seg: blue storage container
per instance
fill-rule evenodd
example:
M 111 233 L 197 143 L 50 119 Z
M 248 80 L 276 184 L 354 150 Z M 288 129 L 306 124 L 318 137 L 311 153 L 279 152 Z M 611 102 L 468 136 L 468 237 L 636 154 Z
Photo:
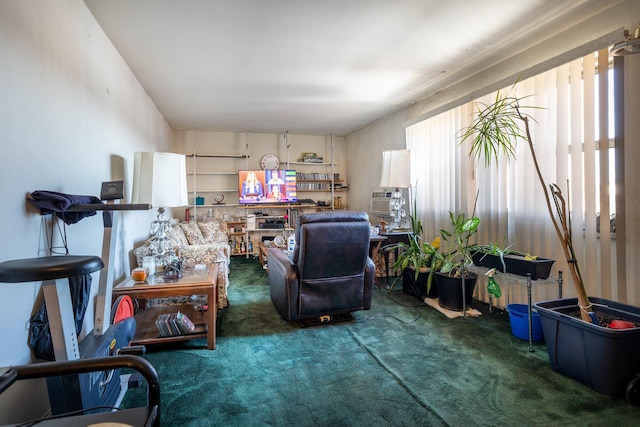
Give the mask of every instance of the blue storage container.
M 528 323 L 528 306 L 524 304 L 509 304 L 507 308 L 509 316 L 512 334 L 518 338 L 524 340 L 529 340 Z M 532 310 L 532 341 L 542 341 L 544 337 L 540 317 L 536 310 Z

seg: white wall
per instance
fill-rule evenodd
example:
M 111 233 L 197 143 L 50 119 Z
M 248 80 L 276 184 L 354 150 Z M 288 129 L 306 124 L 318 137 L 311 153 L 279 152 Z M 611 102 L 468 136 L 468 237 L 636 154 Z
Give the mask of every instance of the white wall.
M 102 181 L 124 180 L 129 194 L 134 151 L 170 151 L 172 136 L 171 130 L 111 43 L 81 0 L 3 0 L 0 4 L 0 51 L 3 57 L 0 72 L 0 151 L 1 155 L 0 180 L 2 243 L 0 247 L 0 261 L 46 255 L 46 246 L 40 214 L 26 205 L 25 196 L 33 190 L 51 190 L 74 194 L 99 195 Z M 0 284 L 0 366 L 28 363 L 31 357 L 27 342 L 28 321 L 39 291 L 39 283 Z M 129 251 L 147 236 L 153 211 L 124 213 L 118 242 L 115 264 L 116 277 L 123 277 L 130 267 Z M 103 226 L 100 214 L 67 227 L 68 244 L 71 254 L 101 255 Z M 85 320 L 85 330 L 93 329 L 93 308 L 91 304 Z M 11 412 L 2 407 L 4 396 L 0 406 L 0 424 Z M 94 293 L 98 282 L 97 273 L 93 279 Z M 29 400 L 35 404 L 40 400 L 31 395 Z M 32 405 L 13 405 L 18 408 Z

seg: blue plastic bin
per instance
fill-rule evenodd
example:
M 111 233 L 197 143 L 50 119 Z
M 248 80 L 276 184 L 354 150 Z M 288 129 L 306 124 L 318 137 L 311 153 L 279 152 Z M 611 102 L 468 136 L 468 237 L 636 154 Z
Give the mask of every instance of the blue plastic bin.
M 524 340 L 529 340 L 528 325 L 528 306 L 524 304 L 509 304 L 507 308 L 508 310 L 512 334 L 518 338 Z M 532 310 L 532 341 L 542 341 L 544 337 L 542 327 L 540 316 L 535 310 Z

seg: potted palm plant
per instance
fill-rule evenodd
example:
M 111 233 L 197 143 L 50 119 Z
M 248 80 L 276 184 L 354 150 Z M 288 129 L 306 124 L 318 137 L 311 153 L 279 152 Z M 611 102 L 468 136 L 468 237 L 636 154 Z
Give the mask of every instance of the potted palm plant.
M 469 154 L 479 160 L 484 159 L 485 165 L 489 167 L 494 159 L 497 163 L 498 156 L 501 152 L 509 159 L 513 159 L 518 141 L 526 141 L 530 150 L 537 177 L 542 187 L 549 215 L 557 235 L 561 243 L 567 260 L 572 260 L 569 264 L 569 268 L 580 307 L 590 308 L 589 301 L 574 251 L 571 236 L 569 220 L 565 200 L 559 187 L 553 184 L 548 187 L 542 175 L 539 165 L 530 131 L 530 123 L 535 121 L 534 117 L 525 111 L 538 107 L 521 105 L 524 98 L 504 95 L 498 90 L 495 100 L 489 104 L 480 103 L 476 117 L 471 125 L 461 131 L 460 144 L 469 141 L 471 145 Z M 586 308 L 581 311 L 581 319 L 589 323 L 593 320 Z
M 542 176 L 530 131 L 530 124 L 536 120 L 525 111 L 531 107 L 521 105 L 523 98 L 503 96 L 499 91 L 494 102 L 480 105 L 476 117 L 470 126 L 461 131 L 461 143 L 467 141 L 471 143 L 470 155 L 483 160 L 488 167 L 501 151 L 509 159 L 515 157 L 515 148 L 518 141 L 526 142 L 531 152 L 537 177 L 543 189 L 549 215 L 567 260 L 574 288 L 577 298 L 543 302 L 535 304 L 541 320 L 548 351 L 551 368 L 580 382 L 603 394 L 617 396 L 626 394 L 629 399 L 640 394 L 640 336 L 640 309 L 600 298 L 589 299 L 574 251 L 566 202 L 558 186 L 554 184 L 547 186 Z M 624 329 L 617 329 L 619 323 Z

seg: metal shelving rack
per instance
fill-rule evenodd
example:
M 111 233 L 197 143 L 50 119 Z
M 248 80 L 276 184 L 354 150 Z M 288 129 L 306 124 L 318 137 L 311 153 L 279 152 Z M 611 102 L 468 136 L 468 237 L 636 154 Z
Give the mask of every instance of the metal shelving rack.
M 509 304 L 510 298 L 510 290 L 511 284 L 517 284 L 522 286 L 526 286 L 527 290 L 528 324 L 529 351 L 533 353 L 532 324 L 532 288 L 535 286 L 554 285 L 558 285 L 558 299 L 562 299 L 562 293 L 563 275 L 562 271 L 558 271 L 558 277 L 550 277 L 543 279 L 532 280 L 530 274 L 523 276 L 496 271 L 494 277 L 498 280 L 502 280 L 508 282 L 507 291 L 507 305 Z M 483 275 L 491 269 L 473 265 L 467 268 L 469 271 L 479 275 Z M 492 313 L 492 298 L 489 294 L 489 312 Z M 463 311 L 466 313 L 466 303 Z

